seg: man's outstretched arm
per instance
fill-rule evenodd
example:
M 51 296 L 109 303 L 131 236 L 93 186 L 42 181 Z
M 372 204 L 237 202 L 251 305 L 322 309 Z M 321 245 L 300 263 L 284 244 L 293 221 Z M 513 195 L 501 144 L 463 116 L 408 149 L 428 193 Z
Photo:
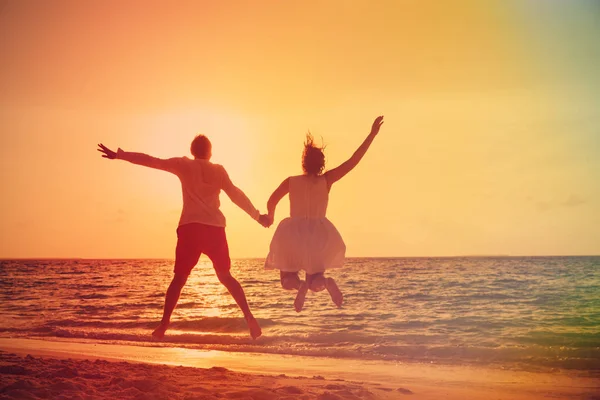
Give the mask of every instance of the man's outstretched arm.
M 249 198 L 245 194 L 244 192 L 233 184 L 224 168 L 223 169 L 222 189 L 232 201 L 235 204 L 243 210 L 255 220 L 259 221 L 260 213 L 253 205 Z
M 131 162 L 132 163 L 152 168 L 164 170 L 176 174 L 181 163 L 181 158 L 160 159 L 143 153 L 127 152 L 119 148 L 117 152 L 111 150 L 102 144 L 98 144 L 99 148 L 97 150 L 104 154 L 101 157 L 111 159 L 119 159 Z

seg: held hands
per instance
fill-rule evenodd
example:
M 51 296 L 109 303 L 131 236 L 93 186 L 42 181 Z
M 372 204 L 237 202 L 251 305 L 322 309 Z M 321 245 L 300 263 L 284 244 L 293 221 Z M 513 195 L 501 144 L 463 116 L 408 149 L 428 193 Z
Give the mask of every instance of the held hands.
M 378 116 L 374 121 L 371 130 L 371 134 L 373 135 L 377 135 L 380 129 L 380 128 L 384 121 L 383 120 L 384 117 L 382 116 Z
M 273 221 L 273 220 L 269 215 L 265 214 L 261 214 L 258 219 L 258 223 L 262 225 L 263 227 L 268 228 L 272 225 Z
M 98 143 L 99 148 L 96 150 L 98 151 L 104 154 L 101 156 L 104 158 L 112 159 L 115 159 L 117 155 L 116 152 L 113 151 L 107 148 L 107 147 L 100 143 L 99 145 Z

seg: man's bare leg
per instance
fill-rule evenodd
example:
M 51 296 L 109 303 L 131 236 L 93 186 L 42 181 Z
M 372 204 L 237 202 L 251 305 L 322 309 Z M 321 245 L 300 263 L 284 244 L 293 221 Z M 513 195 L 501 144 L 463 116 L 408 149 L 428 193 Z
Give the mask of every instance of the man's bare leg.
M 326 278 L 326 281 L 325 286 L 330 295 L 330 296 L 332 300 L 336 305 L 339 309 L 342 305 L 343 301 L 343 295 L 333 278 Z
M 152 336 L 156 339 L 162 339 L 170 323 L 171 316 L 176 306 L 182 290 L 187 280 L 188 276 L 175 273 L 175 274 L 167 290 L 162 320 L 157 328 L 153 331 Z
M 250 332 L 251 338 L 256 339 L 262 335 L 262 331 L 257 321 L 254 317 L 250 309 L 244 292 L 242 287 L 236 279 L 231 274 L 229 270 L 221 272 L 217 272 L 217 276 L 220 282 L 225 286 L 236 302 L 242 311 Z

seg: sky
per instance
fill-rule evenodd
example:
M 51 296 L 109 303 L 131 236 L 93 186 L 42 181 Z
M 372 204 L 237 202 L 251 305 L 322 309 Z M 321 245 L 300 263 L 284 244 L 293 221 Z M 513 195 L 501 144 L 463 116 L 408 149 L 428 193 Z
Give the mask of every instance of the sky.
M 600 5 L 596 1 L 369 1 L 149 1 L 68 1 L 0 0 L 0 194 L 0 258 L 74 257 L 95 258 L 173 258 L 181 202 L 180 181 L 169 173 L 99 157 L 97 143 L 161 157 L 189 156 L 189 145 L 195 134 L 206 134 L 213 143 L 213 162 L 224 165 L 235 182 L 262 212 L 271 193 L 286 176 L 301 174 L 302 143 L 308 130 L 326 145 L 327 169 L 346 161 L 365 138 L 376 115 L 386 116 L 380 133 L 358 167 L 331 188 L 328 216 L 347 243 L 347 256 L 600 255 Z M 232 257 L 265 257 L 276 225 L 265 230 L 222 194 L 221 199 Z M 287 197 L 279 204 L 275 225 L 290 212 Z

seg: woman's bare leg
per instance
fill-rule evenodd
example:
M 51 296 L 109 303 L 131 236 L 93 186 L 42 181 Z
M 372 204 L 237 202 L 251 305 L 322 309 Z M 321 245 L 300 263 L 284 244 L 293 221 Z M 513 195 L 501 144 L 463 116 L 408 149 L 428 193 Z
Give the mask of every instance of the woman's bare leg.
M 308 284 L 310 290 L 314 292 L 318 292 L 323 291 L 326 287 L 326 277 L 325 279 L 324 273 L 320 272 L 322 273 L 308 274 L 306 276 L 306 280 Z
M 280 280 L 282 287 L 286 290 L 298 290 L 303 282 L 299 277 L 297 272 L 280 271 Z
M 343 295 L 333 278 L 326 278 L 326 281 L 325 286 L 330 295 L 330 296 L 332 300 L 339 309 L 342 305 L 343 301 Z
M 298 290 L 294 303 L 294 307 L 296 311 L 296 312 L 300 312 L 303 308 L 306 296 L 309 286 L 307 282 L 303 280 Z

